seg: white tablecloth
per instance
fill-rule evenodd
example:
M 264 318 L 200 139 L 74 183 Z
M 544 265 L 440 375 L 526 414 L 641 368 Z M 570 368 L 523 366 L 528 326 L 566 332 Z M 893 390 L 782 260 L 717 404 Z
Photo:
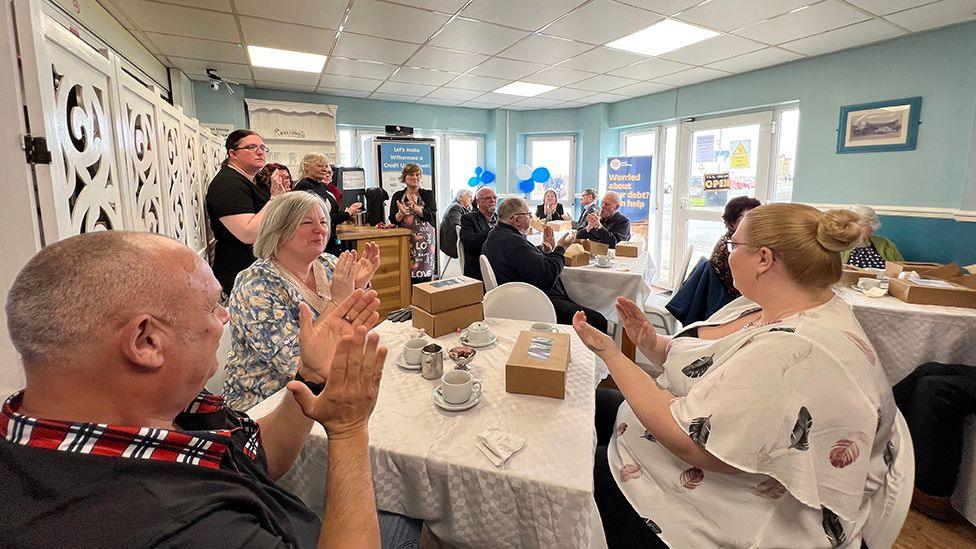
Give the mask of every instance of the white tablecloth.
M 602 313 L 608 320 L 616 323 L 619 319 L 615 306 L 618 295 L 632 300 L 641 307 L 650 294 L 651 286 L 656 270 L 654 262 L 645 251 L 636 258 L 616 257 L 612 260 L 615 267 L 609 268 L 598 268 L 593 262 L 588 266 L 563 268 L 561 278 L 569 296 L 574 302 Z
M 565 400 L 505 393 L 504 366 L 518 333 L 529 326 L 525 321 L 488 319 L 499 341 L 492 347 L 478 351 L 473 370 L 476 377 L 483 379 L 483 400 L 469 411 L 445 412 L 433 405 L 431 395 L 438 382 L 424 379 L 418 371 L 405 371 L 394 364 L 403 343 L 413 335 L 410 323 L 384 323 L 376 328 L 382 343 L 390 348 L 376 408 L 370 420 L 370 445 L 378 508 L 422 519 L 441 540 L 460 547 L 537 548 L 585 547 L 602 544 L 603 534 L 593 498 L 594 432 L 594 388 L 597 377 L 595 357 L 566 325 L 558 330 L 572 334 L 571 358 L 566 381 Z M 327 440 L 323 429 L 317 425 L 295 465 L 280 482 L 304 500 L 316 512 L 322 509 L 327 458 Z M 494 467 L 476 448 L 476 434 L 492 426 L 525 437 L 528 445 L 501 468 Z M 258 418 L 274 409 L 281 397 L 280 391 L 248 412 Z M 446 350 L 459 344 L 456 334 L 436 339 Z M 445 356 L 445 369 L 454 366 Z
M 850 304 L 855 315 L 874 347 L 892 385 L 903 379 L 921 364 L 926 362 L 961 363 L 976 366 L 976 309 L 912 304 L 906 303 L 891 296 L 871 298 L 849 287 L 838 288 L 839 295 Z

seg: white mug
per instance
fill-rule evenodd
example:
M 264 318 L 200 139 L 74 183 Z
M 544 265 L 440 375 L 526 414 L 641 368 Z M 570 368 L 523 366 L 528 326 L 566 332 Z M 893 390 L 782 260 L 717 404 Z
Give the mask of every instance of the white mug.
M 860 277 L 857 283 L 857 287 L 863 290 L 868 290 L 872 288 L 880 288 L 882 282 L 876 278 Z
M 596 261 L 598 265 L 602 266 L 606 266 L 610 265 L 611 261 L 609 256 L 607 255 L 597 255 L 596 257 Z
M 428 341 L 423 338 L 414 338 L 407 341 L 404 345 L 403 355 L 405 360 L 408 364 L 415 365 L 421 363 L 421 349 L 427 345 Z
M 452 370 L 444 373 L 441 379 L 441 392 L 445 401 L 451 404 L 463 404 L 470 400 L 473 391 L 481 391 L 481 380 L 474 379 L 472 375 L 469 371 L 461 370 Z
M 608 257 L 612 260 L 615 256 L 615 250 L 614 248 L 610 248 L 607 253 Z
M 552 325 L 548 323 L 540 322 L 532 323 L 530 327 L 532 331 L 552 332 L 557 332 L 556 328 Z
M 466 335 L 467 341 L 477 344 L 488 342 L 491 337 L 490 329 L 486 323 L 480 321 L 472 323 L 467 329 Z

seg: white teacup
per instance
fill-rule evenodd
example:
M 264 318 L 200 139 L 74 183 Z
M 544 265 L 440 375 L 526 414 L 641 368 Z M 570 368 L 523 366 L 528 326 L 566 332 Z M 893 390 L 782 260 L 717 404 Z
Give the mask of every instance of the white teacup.
M 404 345 L 403 355 L 405 360 L 408 364 L 415 365 L 420 364 L 422 355 L 421 351 L 429 342 L 423 338 L 414 338 L 407 341 Z
M 461 370 L 453 370 L 444 373 L 441 379 L 441 392 L 445 401 L 451 404 L 462 404 L 468 402 L 472 395 L 472 391 L 481 391 L 481 380 L 474 379 L 472 375 L 469 371 Z
M 530 328 L 534 331 L 551 332 L 555 332 L 556 328 L 552 325 L 548 323 L 542 322 L 538 322 L 531 324 Z
M 876 278 L 861 277 L 858 281 L 857 287 L 863 290 L 868 290 L 872 288 L 881 288 L 881 281 Z
M 491 339 L 491 332 L 489 326 L 484 322 L 479 321 L 473 323 L 467 328 L 466 335 L 468 342 L 477 344 L 486 343 Z
M 613 259 L 615 256 L 615 250 L 614 248 L 610 248 L 607 254 L 610 259 Z
M 608 266 L 611 264 L 611 260 L 609 256 L 607 255 L 597 255 L 595 259 L 596 259 L 597 264 L 601 266 Z

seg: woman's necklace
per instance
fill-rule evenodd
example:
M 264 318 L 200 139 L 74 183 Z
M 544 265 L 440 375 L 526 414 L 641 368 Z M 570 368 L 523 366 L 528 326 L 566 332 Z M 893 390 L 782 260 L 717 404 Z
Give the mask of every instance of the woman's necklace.
M 788 310 L 767 321 L 760 321 L 759 318 L 748 322 L 741 327 L 740 330 L 746 330 L 755 327 L 762 327 L 776 323 L 781 322 L 783 318 L 810 309 L 817 307 L 827 302 L 825 301 L 821 303 L 809 305 Z M 763 313 L 760 313 L 760 318 L 762 317 Z

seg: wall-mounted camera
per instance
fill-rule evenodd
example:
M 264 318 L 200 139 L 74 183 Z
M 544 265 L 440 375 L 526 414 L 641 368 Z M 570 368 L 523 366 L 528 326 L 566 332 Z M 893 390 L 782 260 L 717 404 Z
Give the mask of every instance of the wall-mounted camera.
M 235 84 L 240 85 L 240 83 L 224 79 L 215 73 L 217 69 L 207 68 L 206 72 L 209 82 L 209 86 L 212 91 L 217 92 L 221 87 L 223 85 L 229 94 L 234 94 L 234 91 L 230 84 Z

